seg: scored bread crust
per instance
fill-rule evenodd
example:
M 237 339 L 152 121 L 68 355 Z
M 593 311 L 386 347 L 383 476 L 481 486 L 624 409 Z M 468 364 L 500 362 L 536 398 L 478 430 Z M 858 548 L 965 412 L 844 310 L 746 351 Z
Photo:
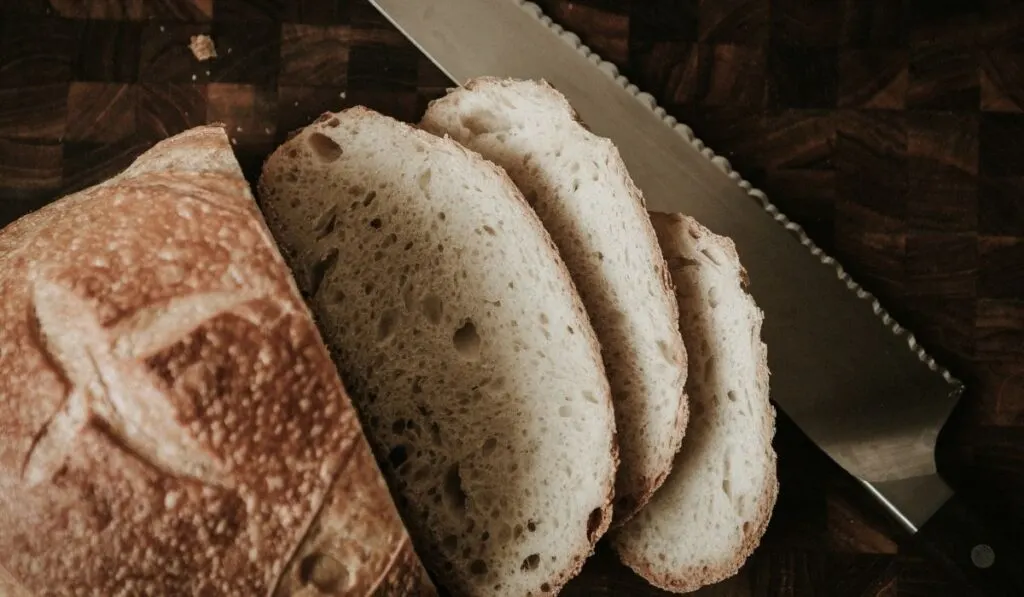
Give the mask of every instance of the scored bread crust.
M 613 528 L 622 525 L 640 511 L 665 480 L 685 434 L 689 414 L 685 390 L 687 371 L 686 348 L 676 326 L 679 313 L 671 278 L 646 209 L 645 199 L 632 179 L 614 143 L 590 132 L 567 99 L 546 81 L 483 77 L 474 78 L 430 104 L 420 125 L 437 135 L 447 135 L 505 169 L 522 191 L 554 239 L 573 277 L 597 332 L 609 378 L 616 415 L 622 461 L 617 478 Z
M 440 581 L 456 596 L 554 594 L 578 572 L 609 525 L 618 455 L 614 416 L 596 337 L 555 245 L 505 172 L 457 143 L 359 106 L 328 114 L 296 134 L 267 160 L 259 183 L 259 202 L 317 317 L 353 397 L 418 548 Z M 593 424 L 574 463 L 556 453 L 572 424 L 550 413 L 571 396 L 554 395 L 556 385 L 525 395 L 519 388 L 538 375 L 551 375 L 558 388 L 591 394 L 570 408 Z M 531 370 L 504 359 L 539 325 L 536 310 L 507 330 L 488 322 L 512 316 L 514 308 L 536 308 L 550 300 L 549 343 L 529 346 L 546 352 Z M 492 244 L 508 245 L 509 253 L 529 253 L 549 286 L 526 279 L 505 280 L 506 270 L 519 272 L 514 262 L 485 261 L 498 255 Z M 553 513 L 573 507 L 562 520 L 533 520 L 529 509 L 564 475 L 583 475 L 548 507 Z M 567 378 L 551 360 L 579 358 L 581 380 Z M 457 339 L 467 320 L 473 324 L 474 353 L 465 357 Z M 565 542 L 565 550 L 544 552 L 543 542 Z M 525 418 L 532 425 L 551 425 L 543 437 L 520 421 Z M 455 407 L 471 397 L 472 406 Z
M 736 370 L 726 374 L 734 379 L 748 377 L 755 389 L 755 395 L 747 398 L 761 423 L 751 438 L 741 438 L 744 456 L 761 469 L 760 486 L 742 499 L 753 501 L 734 521 L 722 521 L 734 535 L 725 553 L 702 544 L 704 552 L 685 565 L 671 566 L 664 552 L 704 531 L 696 524 L 712 515 L 679 498 L 688 484 L 700 484 L 701 490 L 714 491 L 723 483 L 711 479 L 682 476 L 685 463 L 707 464 L 707 471 L 718 465 L 710 459 L 721 456 L 720 452 L 696 454 L 688 450 L 699 431 L 694 429 L 683 443 L 672 474 L 645 510 L 611 536 L 611 542 L 621 561 L 654 586 L 672 592 L 687 593 L 734 576 L 757 547 L 768 526 L 778 495 L 776 456 L 772 444 L 775 428 L 775 410 L 769 400 L 769 372 L 766 348 L 760 336 L 763 313 L 746 290 L 749 281 L 732 240 L 713 233 L 692 217 L 652 211 L 650 215 L 674 277 L 682 312 L 695 289 L 688 285 L 685 268 L 717 268 L 729 288 L 743 304 L 731 317 L 733 321 L 747 320 L 754 357 L 751 375 Z M 706 332 L 710 340 L 727 331 L 710 324 L 704 331 L 684 313 L 680 325 L 689 347 L 691 377 L 686 386 L 693 411 L 691 425 L 705 425 L 705 414 L 716 409 L 715 401 L 724 398 L 709 396 L 693 375 L 702 370 L 695 360 L 704 357 L 696 347 L 702 343 L 700 331 Z M 707 247 L 715 248 L 726 262 L 719 264 Z M 727 419 L 723 424 L 728 428 L 736 424 Z
M 401 595 L 410 584 L 422 595 L 436 594 L 415 554 L 336 371 L 294 281 L 263 221 L 221 126 L 202 126 L 159 142 L 116 177 L 58 200 L 0 230 L 0 471 L 0 586 L 30 595 L 133 594 L 289 597 L 323 588 L 319 595 Z M 299 586 L 274 590 L 281 578 L 299 578 Z

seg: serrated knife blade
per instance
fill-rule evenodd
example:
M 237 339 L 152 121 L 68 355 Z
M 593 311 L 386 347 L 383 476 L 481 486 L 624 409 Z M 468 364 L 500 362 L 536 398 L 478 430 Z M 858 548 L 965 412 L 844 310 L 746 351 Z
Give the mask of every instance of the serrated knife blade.
M 772 400 L 831 458 L 860 481 L 910 533 L 915 533 L 952 499 L 954 493 L 937 473 L 934 454 L 937 436 L 962 392 L 964 386 L 917 344 L 915 337 L 892 320 L 879 303 L 748 182 L 654 103 L 654 98 L 631 85 L 611 65 L 582 45 L 575 35 L 552 23 L 537 6 L 522 0 L 370 0 L 378 9 L 456 84 L 477 76 L 545 79 L 567 97 L 592 132 L 610 138 L 618 147 L 650 210 L 686 212 L 717 233 L 733 238 L 750 279 L 750 291 L 765 314 L 762 335 L 768 347 Z

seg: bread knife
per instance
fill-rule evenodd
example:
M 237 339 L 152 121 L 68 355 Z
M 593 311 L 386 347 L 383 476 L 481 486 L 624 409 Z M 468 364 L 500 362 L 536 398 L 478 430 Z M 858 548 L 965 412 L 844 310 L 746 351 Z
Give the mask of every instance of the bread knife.
M 966 506 L 936 470 L 935 449 L 938 434 L 963 391 L 963 384 L 925 352 L 912 334 L 892 319 L 875 297 L 858 285 L 836 260 L 826 254 L 758 190 L 664 110 L 570 32 L 555 24 L 537 5 L 523 0 L 371 0 L 376 8 L 456 84 L 476 76 L 544 79 L 566 95 L 585 124 L 595 133 L 609 138 L 617 145 L 650 210 L 686 212 L 717 233 L 733 238 L 750 278 L 750 291 L 764 312 L 763 338 L 768 346 L 772 399 L 825 453 L 859 481 L 897 521 L 967 585 L 986 595 L 1024 595 L 1024 575 L 1019 547 L 1001 537 Z

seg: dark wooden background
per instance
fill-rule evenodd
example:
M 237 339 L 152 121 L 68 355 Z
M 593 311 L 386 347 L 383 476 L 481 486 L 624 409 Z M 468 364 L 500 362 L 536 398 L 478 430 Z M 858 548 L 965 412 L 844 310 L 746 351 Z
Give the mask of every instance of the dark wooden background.
M 940 440 L 940 467 L 973 504 L 1001 518 L 1008 530 L 1024 531 L 1024 4 L 1005 0 L 545 0 L 540 2 L 554 19 L 583 38 L 733 164 L 834 255 L 969 386 L 969 390 Z M 399 118 L 414 120 L 450 83 L 364 0 L 0 0 L 0 226 L 66 193 L 93 184 L 118 171 L 153 142 L 194 125 L 214 120 L 229 123 L 239 157 L 251 177 L 274 144 L 324 111 L 362 103 Z M 741 596 L 956 596 L 958 591 L 848 478 L 780 415 L 777 435 L 781 488 L 777 510 L 762 545 L 737 577 L 705 593 Z M 571 595 L 660 595 L 621 567 L 603 547 L 565 593 Z M 200 64 L 187 49 L 191 34 L 211 34 L 220 57 Z

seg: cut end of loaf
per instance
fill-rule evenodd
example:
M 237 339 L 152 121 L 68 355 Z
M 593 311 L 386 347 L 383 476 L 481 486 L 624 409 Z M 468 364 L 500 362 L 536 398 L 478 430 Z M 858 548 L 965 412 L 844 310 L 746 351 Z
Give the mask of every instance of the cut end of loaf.
M 281 147 L 267 163 L 261 180 L 261 200 L 271 228 L 284 247 L 318 318 L 417 543 L 436 575 L 456 593 L 476 596 L 553 593 L 578 571 L 599 535 L 607 528 L 616 462 L 614 419 L 596 338 L 549 236 L 504 172 L 465 147 L 360 107 L 325 116 Z
M 689 592 L 734 575 L 761 541 L 777 497 L 776 456 L 772 446 L 775 421 L 774 409 L 770 403 L 766 349 L 760 337 L 762 314 L 745 290 L 745 276 L 733 242 L 710 232 L 694 219 L 678 214 L 650 214 L 675 283 L 680 311 L 680 328 L 688 348 L 690 368 L 687 389 L 692 410 L 689 429 L 668 479 L 648 505 L 632 520 L 614 533 L 613 544 L 622 561 L 651 583 L 668 591 Z

